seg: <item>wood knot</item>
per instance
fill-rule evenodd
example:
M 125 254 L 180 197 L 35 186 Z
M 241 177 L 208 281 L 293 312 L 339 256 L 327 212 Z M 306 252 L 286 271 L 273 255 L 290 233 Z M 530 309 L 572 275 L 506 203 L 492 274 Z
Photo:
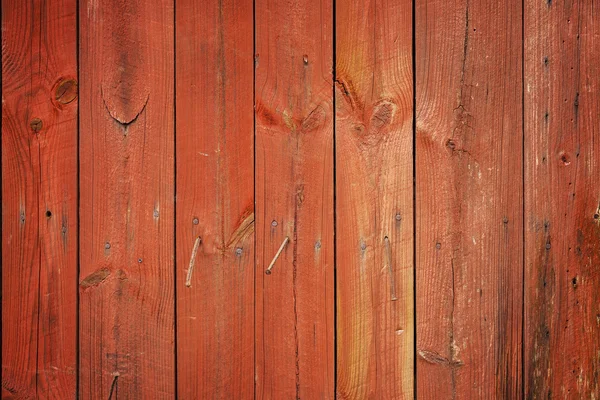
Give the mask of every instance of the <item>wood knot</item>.
M 463 361 L 457 360 L 449 359 L 445 357 L 434 351 L 422 350 L 418 350 L 418 355 L 425 361 L 431 364 L 440 365 L 451 368 L 451 369 L 458 368 L 464 365 Z
M 60 81 L 55 90 L 55 100 L 59 103 L 65 105 L 71 103 L 78 95 L 78 84 L 76 80 L 72 79 L 64 79 Z
M 89 275 L 83 280 L 80 283 L 80 287 L 84 289 L 97 286 L 105 280 L 107 279 L 110 274 L 109 268 L 103 268 L 96 271 Z
M 563 151 L 563 152 L 560 153 L 560 160 L 563 165 L 566 166 L 570 165 L 571 162 L 569 154 Z
M 37 118 L 33 118 L 30 122 L 30 126 L 31 130 L 35 133 L 37 133 L 41 131 L 43 127 L 43 124 L 41 119 L 36 117 Z
M 278 119 L 276 115 L 260 102 L 257 102 L 256 109 L 256 114 L 257 118 L 261 121 L 263 125 L 268 126 L 273 126 L 278 124 Z
M 388 100 L 381 100 L 374 106 L 373 111 L 371 118 L 371 126 L 376 129 L 380 129 L 385 126 L 390 124 L 392 122 L 396 107 L 394 103 L 393 103 Z
M 326 109 L 321 105 L 319 105 L 311 111 L 303 120 L 301 126 L 302 131 L 306 133 L 313 131 L 318 128 L 322 126 L 326 118 Z

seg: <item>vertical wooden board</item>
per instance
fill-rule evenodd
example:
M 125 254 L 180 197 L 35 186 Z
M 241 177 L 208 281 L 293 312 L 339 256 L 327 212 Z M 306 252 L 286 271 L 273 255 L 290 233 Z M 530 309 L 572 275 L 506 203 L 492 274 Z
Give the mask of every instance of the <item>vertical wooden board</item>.
M 77 90 L 76 2 L 72 0 L 32 1 L 25 2 L 3 0 L 2 8 L 2 398 L 75 398 L 76 385 L 77 245 Z
M 163 0 L 151 3 L 140 0 L 82 0 L 80 4 L 80 70 L 81 84 L 80 146 L 80 398 L 173 398 L 175 393 L 174 304 L 174 106 L 174 61 L 173 0 Z
M 412 29 L 412 2 L 408 0 L 394 2 L 337 0 L 336 5 L 336 151 L 337 339 L 337 396 L 341 399 L 391 399 L 412 398 L 414 393 L 413 231 L 413 128 Z
M 312 399 L 330 399 L 334 397 L 334 359 L 333 202 L 332 15 L 332 2 L 312 0 L 257 0 L 255 4 L 256 42 L 255 66 L 256 150 L 256 219 L 257 223 L 256 270 L 256 398 L 261 399 L 303 398 Z M 287 236 L 289 241 L 276 261 L 270 275 L 264 273 Z
M 525 198 L 526 204 L 525 227 L 526 233 L 525 374 L 526 398 L 600 398 L 600 275 L 597 270 L 600 263 L 600 137 L 599 123 L 600 59 L 598 8 L 590 1 L 529 1 L 525 1 Z
M 522 102 L 522 3 L 518 1 L 498 2 L 466 0 L 447 2 L 428 0 L 416 4 L 416 164 L 417 394 L 419 398 L 453 398 L 457 396 L 480 398 L 518 398 L 522 393 L 522 322 L 523 292 Z
M 237 1 L 211 1 L 177 0 L 176 21 L 177 197 L 177 297 L 178 396 L 187 399 L 249 399 L 254 397 L 254 180 L 253 145 L 254 141 L 253 74 L 253 4 L 251 0 Z M 189 272 L 190 260 L 196 240 L 199 240 L 193 267 Z M 190 275 L 190 286 L 185 285 Z

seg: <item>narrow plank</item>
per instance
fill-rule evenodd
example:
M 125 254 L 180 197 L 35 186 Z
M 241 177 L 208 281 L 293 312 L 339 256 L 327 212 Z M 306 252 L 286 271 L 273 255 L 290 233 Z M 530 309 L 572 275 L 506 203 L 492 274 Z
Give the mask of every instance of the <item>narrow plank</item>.
M 303 398 L 310 399 L 330 399 L 334 397 L 334 290 L 333 193 L 332 18 L 333 6 L 330 0 L 257 0 L 255 4 L 256 42 L 255 66 L 256 148 L 256 361 L 256 398 L 261 399 Z M 264 273 L 287 236 L 288 240 L 269 275 Z
M 249 399 L 254 397 L 254 205 L 253 10 L 253 0 L 236 1 L 232 0 L 214 1 L 177 0 L 176 5 L 176 26 L 177 192 L 177 346 L 178 396 L 185 399 Z M 192 271 L 188 271 L 192 252 L 200 236 Z M 191 286 L 185 285 L 189 273 Z
M 600 263 L 600 192 L 597 185 L 600 180 L 600 137 L 599 133 L 600 89 L 600 48 L 598 41 L 600 31 L 598 6 L 588 1 L 528 1 L 525 5 L 525 157 L 526 242 L 525 373 L 526 398 L 572 398 L 591 399 L 600 397 L 600 275 L 597 270 Z
M 430 0 L 416 3 L 416 147 L 417 381 L 418 398 L 518 398 L 522 393 L 523 223 L 522 168 L 522 3 L 517 1 L 499 2 L 464 0 L 449 2 Z
M 74 398 L 76 389 L 77 241 L 77 64 L 76 0 L 30 1 L 26 2 L 2 0 L 2 398 Z
M 80 4 L 80 67 L 81 89 L 80 137 L 80 398 L 128 398 L 132 399 L 173 398 L 175 393 L 174 304 L 174 74 L 174 13 L 172 0 L 163 0 L 150 3 L 140 0 L 82 0 Z
M 414 393 L 413 212 L 413 127 L 412 22 L 412 2 L 408 0 L 394 2 L 337 0 L 336 5 L 336 148 L 337 342 L 337 396 L 341 399 L 393 399 L 412 398 Z

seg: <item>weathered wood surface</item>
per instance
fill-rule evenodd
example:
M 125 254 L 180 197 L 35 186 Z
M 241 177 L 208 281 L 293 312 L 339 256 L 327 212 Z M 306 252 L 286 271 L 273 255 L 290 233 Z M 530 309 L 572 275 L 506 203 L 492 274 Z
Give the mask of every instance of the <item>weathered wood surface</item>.
M 413 231 L 413 110 L 412 41 L 412 2 L 408 0 L 393 2 L 337 0 L 336 5 L 336 163 L 337 329 L 337 397 L 341 399 L 359 399 L 368 398 L 389 399 L 412 398 L 414 392 Z
M 475 2 L 468 0 L 445 2 L 428 0 L 416 3 L 415 41 L 416 53 L 416 260 L 417 397 L 425 399 L 465 397 L 482 398 L 520 398 L 522 390 L 523 226 L 522 166 L 522 2 Z
M 174 298 L 174 19 L 173 0 L 162 0 L 152 3 L 141 0 L 82 0 L 79 6 L 80 36 L 80 237 L 80 381 L 79 394 L 81 398 L 128 398 L 132 399 L 173 398 L 175 393 Z
M 179 0 L 176 4 L 176 80 L 177 240 L 177 347 L 178 396 L 184 399 L 250 399 L 254 397 L 254 183 L 253 32 L 253 1 L 211 1 Z M 189 267 L 193 249 L 198 239 L 198 245 L 191 273 Z
M 164 398 L 257 399 L 550 398 L 600 399 L 600 226 L 599 157 L 600 56 L 598 11 L 590 0 L 481 2 L 308 0 L 78 0 L 1 0 L 2 14 L 2 398 Z
M 600 189 L 600 138 L 599 134 L 600 82 L 599 9 L 590 1 L 529 1 L 525 1 L 525 158 L 526 162 L 525 185 L 526 300 L 525 305 L 525 374 L 526 398 L 572 398 L 591 399 L 600 397 Z
M 257 0 L 255 4 L 256 44 L 255 64 L 256 150 L 256 330 L 256 397 L 260 399 L 302 398 L 311 399 L 330 399 L 334 397 L 334 332 L 333 151 L 333 111 L 332 40 L 333 34 L 332 1 L 290 0 L 281 1 Z M 264 272 L 287 236 L 289 240 L 268 276 Z
M 76 4 L 74 0 L 52 1 L 14 1 L 2 0 L 2 373 L 2 398 L 74 398 L 76 389 L 77 247 L 77 62 Z

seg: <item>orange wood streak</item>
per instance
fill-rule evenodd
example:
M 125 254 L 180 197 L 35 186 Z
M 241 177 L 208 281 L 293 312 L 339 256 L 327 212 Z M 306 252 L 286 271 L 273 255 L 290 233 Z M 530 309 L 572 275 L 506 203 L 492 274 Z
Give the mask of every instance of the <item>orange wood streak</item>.
M 377 398 L 384 399 L 411 399 L 414 393 L 413 240 L 413 179 L 412 156 L 413 149 L 412 14 L 412 1 L 386 2 L 382 1 L 366 2 L 337 0 L 336 126 L 337 282 L 337 396 L 341 399 Z

